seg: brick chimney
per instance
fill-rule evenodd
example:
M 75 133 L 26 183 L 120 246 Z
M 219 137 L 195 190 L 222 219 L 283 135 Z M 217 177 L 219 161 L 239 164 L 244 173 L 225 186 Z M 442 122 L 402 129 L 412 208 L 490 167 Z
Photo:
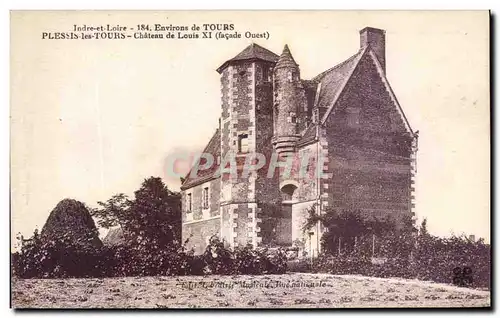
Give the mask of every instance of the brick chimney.
M 360 47 L 363 48 L 369 46 L 377 56 L 380 63 L 385 73 L 386 68 L 385 57 L 385 30 L 370 27 L 366 27 L 360 31 Z

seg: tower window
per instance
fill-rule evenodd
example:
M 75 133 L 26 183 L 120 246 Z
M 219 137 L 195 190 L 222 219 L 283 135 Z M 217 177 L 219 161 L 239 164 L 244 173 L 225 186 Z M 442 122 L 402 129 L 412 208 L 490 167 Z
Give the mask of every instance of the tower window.
M 241 153 L 246 153 L 249 151 L 248 138 L 248 134 L 240 134 L 238 137 L 238 152 Z
M 271 80 L 270 72 L 270 68 L 264 66 L 262 69 L 262 76 L 263 82 L 270 82 Z
M 288 77 L 288 81 L 290 82 L 297 81 L 298 79 L 298 73 L 295 71 L 289 71 L 287 75 Z
M 291 123 L 296 123 L 297 121 L 296 113 L 294 112 L 290 112 L 290 114 L 288 118 L 287 119 L 288 122 Z

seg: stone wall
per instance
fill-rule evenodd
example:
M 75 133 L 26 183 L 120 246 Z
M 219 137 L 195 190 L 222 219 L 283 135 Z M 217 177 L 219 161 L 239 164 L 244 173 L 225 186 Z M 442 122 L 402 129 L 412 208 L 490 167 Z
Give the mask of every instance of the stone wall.
M 300 251 L 299 255 L 301 255 L 303 251 L 307 252 L 309 256 L 312 253 L 317 256 L 318 254 L 318 250 L 320 247 L 320 241 L 321 233 L 319 236 L 317 233 L 317 229 L 318 228 L 314 227 L 307 231 L 304 231 L 303 228 L 307 219 L 308 215 L 308 209 L 312 208 L 315 205 L 316 201 L 308 201 L 294 204 L 292 208 L 292 239 L 294 246 L 300 247 Z M 308 232 L 312 232 L 313 236 L 309 236 Z
M 221 154 L 223 158 L 230 150 L 235 153 L 238 166 L 238 175 L 236 179 L 231 179 L 223 176 L 221 180 L 221 206 L 223 221 L 223 236 L 231 246 L 241 246 L 249 243 L 255 246 L 260 243 L 259 224 L 260 223 L 258 201 L 264 199 L 262 195 L 263 191 L 259 186 L 270 187 L 269 183 L 256 180 L 263 177 L 256 172 L 252 172 L 248 175 L 243 175 L 243 165 L 248 155 L 252 155 L 256 152 L 265 154 L 271 145 L 272 127 L 272 87 L 269 78 L 264 78 L 263 74 L 266 67 L 268 74 L 273 63 L 261 62 L 235 62 L 227 67 L 223 72 L 221 81 L 222 89 L 222 116 L 221 120 L 222 134 Z M 238 153 L 238 141 L 241 134 L 248 134 L 248 154 Z M 267 196 L 270 191 L 268 187 L 269 191 L 264 191 Z
M 269 178 L 268 174 L 269 164 L 274 150 L 272 145 L 273 129 L 273 102 L 272 63 L 258 63 L 256 66 L 256 127 L 256 152 L 264 155 L 266 159 L 266 165 L 257 172 L 255 183 L 255 202 L 257 202 L 257 219 L 255 233 L 257 245 L 262 244 L 269 244 L 272 242 L 277 242 L 276 231 L 277 224 L 276 215 L 276 207 L 280 207 L 281 199 L 279 189 L 279 174 L 277 169 Z M 260 74 L 266 68 L 269 75 L 267 79 Z
M 238 166 L 238 177 L 232 180 L 227 175 L 210 182 L 211 193 L 209 214 L 201 209 L 203 184 L 183 192 L 183 207 L 188 193 L 192 193 L 193 205 L 191 221 L 183 208 L 183 221 L 189 220 L 183 228 L 183 234 L 196 232 L 193 244 L 201 251 L 205 245 L 208 234 L 217 230 L 229 246 L 288 244 L 292 241 L 302 242 L 304 250 L 315 255 L 319 252 L 319 243 L 323 229 L 315 227 L 306 233 L 301 229 L 307 217 L 307 210 L 316 204 L 316 209 L 320 212 L 332 208 L 339 211 L 350 210 L 359 210 L 367 217 L 399 219 L 403 216 L 411 215 L 412 207 L 416 141 L 379 74 L 371 55 L 367 52 L 361 59 L 324 126 L 318 128 L 319 140 L 298 149 L 298 159 L 308 156 L 310 162 L 304 176 L 299 174 L 300 164 L 295 164 L 290 178 L 283 178 L 276 170 L 272 177 L 268 178 L 269 163 L 274 150 L 272 145 L 273 127 L 283 123 L 273 119 L 273 84 L 265 74 L 271 74 L 274 63 L 259 61 L 233 61 L 222 71 L 221 78 L 221 162 L 229 151 L 235 152 Z M 243 164 L 249 155 L 257 152 L 266 156 L 266 166 L 246 176 L 242 176 Z M 297 114 L 299 118 L 312 115 L 301 87 L 293 103 L 298 102 Z M 292 181 L 297 187 L 286 207 L 282 208 L 283 195 L 280 190 L 280 185 Z M 238 153 L 238 141 L 241 134 L 248 135 L 248 154 Z M 322 170 L 322 178 L 317 178 L 318 164 Z
M 389 218 L 397 222 L 405 215 L 411 215 L 412 177 L 412 138 L 394 102 L 385 87 L 370 56 L 364 55 L 333 111 L 326 122 L 326 130 L 322 143 L 328 155 L 327 169 L 329 178 L 323 184 L 322 189 L 326 204 L 339 211 L 348 210 L 361 211 L 366 217 L 382 219 Z
M 293 167 L 292 172 L 293 179 L 298 182 L 298 186 L 293 195 L 293 200 L 301 202 L 315 200 L 318 198 L 318 183 L 320 182 L 317 177 L 318 175 L 317 171 L 318 159 L 318 143 L 315 142 L 303 147 L 298 150 L 298 163 Z M 307 161 L 303 158 L 308 158 L 307 163 L 307 167 L 304 172 L 301 176 L 300 167 L 302 164 L 301 160 Z
M 214 179 L 198 185 L 181 192 L 182 198 L 182 218 L 183 222 L 194 220 L 198 220 L 219 215 L 220 187 L 220 179 Z M 202 194 L 205 187 L 209 187 L 209 209 L 202 209 Z M 187 198 L 188 194 L 191 194 L 192 202 L 192 207 L 191 211 L 188 211 L 188 205 Z
M 221 220 L 219 216 L 217 216 L 210 219 L 185 223 L 183 225 L 182 235 L 184 241 L 189 240 L 186 246 L 189 249 L 193 248 L 196 254 L 202 254 L 205 250 L 208 243 L 208 239 L 213 235 L 219 235 L 221 231 Z

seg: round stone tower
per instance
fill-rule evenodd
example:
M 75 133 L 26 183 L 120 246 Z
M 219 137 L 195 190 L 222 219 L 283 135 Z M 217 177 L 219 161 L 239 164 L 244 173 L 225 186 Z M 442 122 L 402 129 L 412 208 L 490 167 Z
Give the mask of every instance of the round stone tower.
M 273 99 L 274 103 L 273 111 L 274 115 L 274 129 L 273 144 L 277 153 L 281 155 L 286 155 L 294 152 L 296 143 L 301 138 L 297 129 L 298 115 L 301 106 L 303 87 L 300 78 L 300 71 L 298 66 L 293 58 L 287 45 L 285 46 L 282 53 L 274 69 L 274 95 Z

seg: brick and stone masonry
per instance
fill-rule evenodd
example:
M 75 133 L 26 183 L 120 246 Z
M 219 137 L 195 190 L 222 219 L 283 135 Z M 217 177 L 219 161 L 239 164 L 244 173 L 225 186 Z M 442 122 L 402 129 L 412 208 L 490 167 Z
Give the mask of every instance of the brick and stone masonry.
M 414 187 L 418 134 L 413 131 L 388 81 L 386 74 L 385 31 L 368 27 L 360 31 L 360 47 L 353 56 L 309 80 L 301 79 L 299 66 L 287 45 L 280 56 L 256 44 L 252 44 L 217 69 L 221 77 L 221 115 L 218 128 L 203 151 L 214 156 L 213 166 L 186 177 L 182 185 L 183 240 L 189 239 L 188 248 L 194 248 L 196 253 L 203 253 L 211 235 L 220 236 L 229 247 L 246 246 L 299 246 L 309 255 L 319 255 L 322 229 L 319 225 L 306 232 L 302 229 L 309 209 L 314 208 L 319 215 L 329 208 L 340 211 L 359 210 L 368 218 L 390 218 L 398 223 L 404 216 L 414 216 Z M 287 162 L 288 158 L 309 158 L 305 176 L 300 173 L 295 160 L 288 175 L 283 167 L 276 169 L 272 177 L 268 174 L 271 159 L 275 154 L 279 163 Z M 245 161 L 253 162 L 256 153 L 263 155 L 267 161 L 262 169 L 244 174 Z M 216 173 L 228 166 L 227 157 L 234 154 L 238 175 L 236 179 Z M 322 173 L 315 173 L 319 166 Z

